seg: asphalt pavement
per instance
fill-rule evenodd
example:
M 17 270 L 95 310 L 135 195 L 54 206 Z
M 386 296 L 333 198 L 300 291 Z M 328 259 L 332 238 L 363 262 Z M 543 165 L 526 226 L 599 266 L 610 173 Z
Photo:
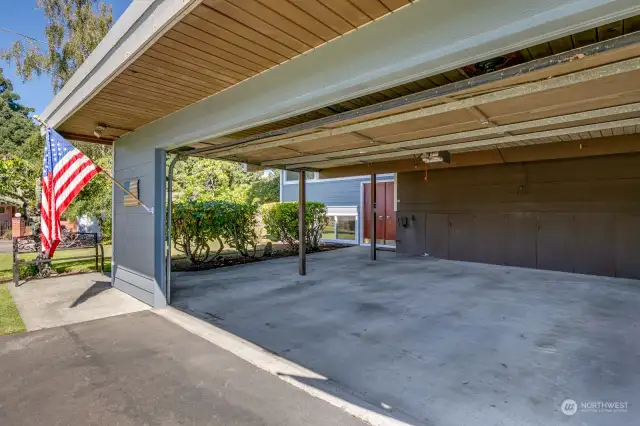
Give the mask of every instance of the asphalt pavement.
M 12 241 L 10 240 L 0 240 L 0 253 L 11 253 L 12 251 Z
M 123 315 L 0 338 L 0 424 L 4 426 L 17 425 L 196 425 L 337 425 L 352 426 L 365 424 L 343 411 L 288 384 L 277 377 L 255 367 L 232 354 L 149 311 Z

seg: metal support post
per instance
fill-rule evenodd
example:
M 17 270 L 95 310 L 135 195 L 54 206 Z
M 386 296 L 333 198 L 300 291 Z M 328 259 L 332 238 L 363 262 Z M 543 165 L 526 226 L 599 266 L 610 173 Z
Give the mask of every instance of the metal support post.
M 173 175 L 176 162 L 182 159 L 182 156 L 176 155 L 170 164 L 167 182 L 167 210 L 165 227 L 166 225 L 166 240 L 167 248 L 165 272 L 166 277 L 165 296 L 167 304 L 168 306 L 170 304 L 171 294 L 170 290 L 171 280 L 171 242 L 172 237 L 171 233 L 172 215 L 172 205 L 173 183 Z
M 299 203 L 299 275 L 303 276 L 306 275 L 306 177 L 304 171 L 300 171 L 299 176 L 299 195 L 298 199 Z
M 371 177 L 370 191 L 371 209 L 371 229 L 370 236 L 371 234 L 370 257 L 371 260 L 376 260 L 376 238 L 377 240 L 376 231 L 377 218 L 376 211 L 376 174 L 372 172 Z

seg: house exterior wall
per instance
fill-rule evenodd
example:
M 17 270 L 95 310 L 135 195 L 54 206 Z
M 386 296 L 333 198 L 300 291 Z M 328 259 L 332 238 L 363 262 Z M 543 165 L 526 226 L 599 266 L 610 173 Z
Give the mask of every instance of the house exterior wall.
M 114 155 L 114 178 L 123 183 L 132 179 L 139 179 L 139 197 L 146 206 L 154 208 L 153 213 L 147 212 L 142 206 L 132 207 L 124 207 L 124 191 L 114 185 L 113 192 L 113 236 L 112 285 L 153 306 L 163 306 L 166 302 L 164 296 L 164 232 L 165 190 L 164 179 L 166 156 L 164 151 L 151 147 L 137 145 L 135 138 L 123 138 L 115 144 Z
M 363 243 L 364 231 L 362 227 L 364 222 L 362 184 L 371 182 L 369 176 L 318 180 L 307 180 L 306 196 L 308 201 L 315 201 L 324 203 L 328 208 L 328 215 L 333 217 L 356 216 L 356 233 L 355 240 L 348 240 L 325 237 L 327 241 L 335 241 L 356 244 Z M 298 201 L 298 182 L 285 182 L 283 171 L 281 176 L 281 184 L 280 201 Z M 381 174 L 376 176 L 378 182 L 394 181 L 394 174 Z
M 308 201 L 316 201 L 324 203 L 327 206 L 361 206 L 361 184 L 370 182 L 370 176 L 362 176 L 360 177 L 318 180 L 307 181 L 307 191 L 306 195 Z M 298 186 L 297 182 L 284 182 L 284 172 L 281 176 L 281 201 L 298 201 Z M 394 174 L 383 174 L 377 176 L 377 180 L 393 180 Z
M 640 153 L 586 158 L 434 170 L 429 172 L 429 181 L 425 182 L 421 173 L 399 173 L 397 179 L 398 201 L 398 252 L 408 254 L 428 254 L 440 258 L 630 278 L 640 278 L 640 264 L 637 260 L 640 245 Z
M 11 217 L 12 219 L 14 213 L 17 211 L 14 206 L 6 204 L 1 204 L 0 202 L 0 210 L 4 209 L 4 213 L 0 213 L 0 223 L 6 223 L 11 224 Z

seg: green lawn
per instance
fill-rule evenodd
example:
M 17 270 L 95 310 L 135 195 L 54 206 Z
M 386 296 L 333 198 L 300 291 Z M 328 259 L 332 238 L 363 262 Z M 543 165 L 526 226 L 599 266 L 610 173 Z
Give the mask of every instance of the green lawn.
M 14 303 L 6 284 L 0 284 L 0 335 L 18 333 L 26 331 L 25 327 L 17 308 Z M 92 255 L 95 249 L 82 249 L 80 250 L 68 250 L 56 252 L 53 263 L 53 267 L 58 273 L 69 272 L 82 272 L 93 271 L 95 267 L 93 259 L 76 260 L 68 259 L 72 257 Z M 12 279 L 12 253 L 0 253 L 0 282 L 10 282 Z M 111 245 L 105 246 L 105 270 L 110 271 L 111 253 Z M 36 253 L 22 254 L 20 259 L 32 260 L 36 257 Z
M 0 335 L 4 335 L 25 332 L 26 330 L 22 319 L 6 285 L 0 285 Z
M 74 260 L 69 258 L 74 257 L 94 255 L 94 248 L 89 249 L 69 250 L 60 250 L 55 253 L 52 265 L 57 273 L 82 272 L 95 271 L 95 263 L 93 259 Z M 0 253 L 0 283 L 12 280 L 12 253 Z M 104 246 L 105 264 L 105 272 L 109 272 L 111 265 L 111 245 Z M 20 259 L 32 260 L 36 257 L 36 253 L 29 253 L 20 255 Z

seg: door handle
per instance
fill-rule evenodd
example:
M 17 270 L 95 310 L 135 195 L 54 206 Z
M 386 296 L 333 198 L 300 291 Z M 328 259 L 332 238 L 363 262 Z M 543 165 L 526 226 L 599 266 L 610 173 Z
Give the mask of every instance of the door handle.
M 383 216 L 379 216 L 379 220 L 383 220 Z
M 390 216 L 386 216 L 386 219 L 389 220 L 390 218 Z

